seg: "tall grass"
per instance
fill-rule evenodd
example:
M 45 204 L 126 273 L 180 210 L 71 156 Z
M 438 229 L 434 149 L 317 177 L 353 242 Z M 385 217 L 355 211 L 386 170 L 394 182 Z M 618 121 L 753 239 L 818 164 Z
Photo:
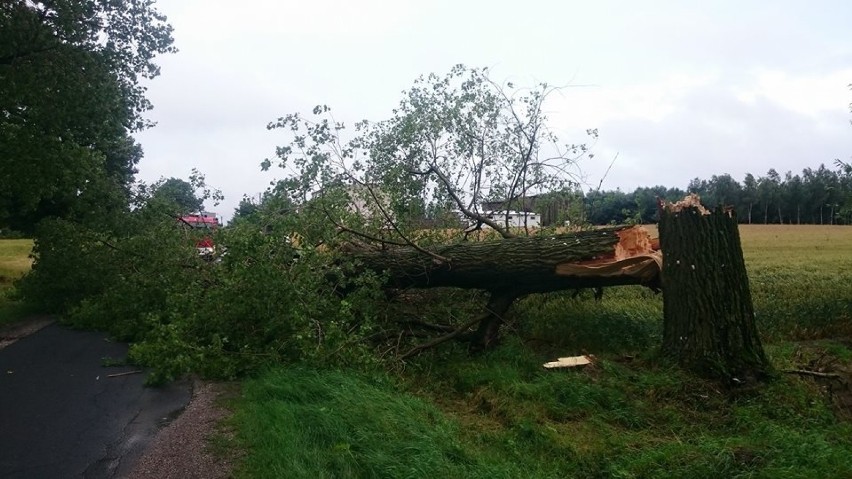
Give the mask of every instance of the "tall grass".
M 467 450 L 460 441 L 458 423 L 449 419 L 429 401 L 399 391 L 389 381 L 340 372 L 289 369 L 270 372 L 245 385 L 241 406 L 235 420 L 239 426 L 240 436 L 251 452 L 239 471 L 243 477 L 276 478 L 358 478 L 367 477 L 402 478 L 447 477 L 466 478 L 519 477 L 524 474 L 521 469 L 504 461 L 490 462 Z

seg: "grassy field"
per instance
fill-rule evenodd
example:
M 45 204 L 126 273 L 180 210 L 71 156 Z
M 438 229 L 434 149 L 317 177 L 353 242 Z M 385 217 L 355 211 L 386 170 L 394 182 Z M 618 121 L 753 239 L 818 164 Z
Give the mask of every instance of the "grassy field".
M 485 477 L 756 478 L 852 477 L 852 398 L 843 382 L 783 374 L 763 388 L 731 394 L 655 359 L 654 348 L 660 343 L 662 298 L 638 286 L 608 289 L 602 302 L 560 294 L 533 296 L 520 302 L 508 327 L 515 335 L 494 351 L 471 359 L 463 348 L 449 348 L 414 361 L 396 375 L 290 369 L 272 371 L 245 383 L 243 398 L 236 403 L 237 445 L 249 451 L 238 473 L 240 477 Z M 776 367 L 837 371 L 849 378 L 852 356 L 852 227 L 742 226 L 741 232 L 759 326 L 769 355 Z M 545 371 L 541 362 L 584 352 L 597 354 L 598 364 L 581 370 Z
M 30 270 L 31 264 L 30 254 L 33 244 L 31 240 L 25 239 L 2 239 L 0 243 L 0 325 L 19 319 L 26 313 L 23 306 L 9 298 L 9 294 L 13 291 L 14 281 Z

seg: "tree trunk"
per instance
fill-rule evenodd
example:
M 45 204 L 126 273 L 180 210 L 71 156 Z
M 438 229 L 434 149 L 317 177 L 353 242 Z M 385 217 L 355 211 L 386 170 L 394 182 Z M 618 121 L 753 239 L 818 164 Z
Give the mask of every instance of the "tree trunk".
M 663 271 L 664 313 L 663 351 L 688 368 L 708 376 L 727 380 L 734 384 L 764 377 L 770 367 L 763 350 L 756 328 L 751 295 L 734 211 L 719 208 L 711 212 L 702 207 L 696 195 L 677 203 L 661 205 L 659 229 L 661 245 L 665 258 Z
M 491 296 L 476 331 L 455 336 L 470 341 L 472 350 L 486 349 L 497 343 L 504 316 L 517 298 L 530 294 L 570 289 L 639 284 L 658 290 L 661 258 L 655 251 L 659 247 L 641 226 L 630 227 L 620 226 L 566 234 L 511 238 L 493 241 L 465 242 L 428 249 L 427 254 L 412 247 L 387 247 L 381 250 L 370 249 L 358 244 L 351 244 L 343 250 L 358 259 L 362 267 L 385 275 L 388 288 L 407 288 L 455 287 L 486 290 Z
M 396 288 L 454 287 L 484 290 L 517 297 L 532 293 L 540 293 L 577 288 L 587 288 L 631 284 L 646 284 L 653 287 L 658 277 L 653 259 L 649 256 L 657 247 L 643 227 L 629 227 L 621 226 L 567 234 L 535 236 L 476 242 L 462 242 L 428 249 L 434 256 L 429 256 L 411 247 L 389 247 L 380 250 L 370 249 L 358 244 L 352 244 L 344 250 L 358 259 L 365 268 L 387 274 L 388 286 Z M 615 262 L 630 259 L 624 264 Z
M 470 339 L 471 349 L 475 351 L 487 349 L 492 347 L 499 341 L 499 329 L 503 322 L 504 316 L 508 311 L 516 298 L 512 293 L 496 291 L 491 293 L 488 304 L 486 306 L 486 315 L 479 320 L 479 326 L 477 330 Z

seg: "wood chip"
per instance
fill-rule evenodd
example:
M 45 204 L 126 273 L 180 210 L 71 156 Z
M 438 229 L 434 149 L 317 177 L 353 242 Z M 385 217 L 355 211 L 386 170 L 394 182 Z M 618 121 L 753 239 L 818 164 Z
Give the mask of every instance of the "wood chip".
M 558 358 L 557 361 L 546 363 L 542 366 L 549 369 L 556 368 L 570 368 L 588 365 L 594 361 L 594 356 L 590 355 L 581 355 L 579 356 L 566 357 Z

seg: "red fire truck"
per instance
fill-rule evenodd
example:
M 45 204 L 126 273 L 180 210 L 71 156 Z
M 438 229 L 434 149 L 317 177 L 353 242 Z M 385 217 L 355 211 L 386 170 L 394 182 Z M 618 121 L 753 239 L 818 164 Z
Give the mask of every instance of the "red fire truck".
M 180 217 L 180 222 L 193 230 L 201 230 L 207 232 L 208 234 L 203 233 L 196 242 L 196 247 L 200 255 L 205 256 L 212 256 L 215 252 L 215 245 L 209 233 L 219 227 L 219 221 L 215 213 L 207 212 L 187 215 Z

